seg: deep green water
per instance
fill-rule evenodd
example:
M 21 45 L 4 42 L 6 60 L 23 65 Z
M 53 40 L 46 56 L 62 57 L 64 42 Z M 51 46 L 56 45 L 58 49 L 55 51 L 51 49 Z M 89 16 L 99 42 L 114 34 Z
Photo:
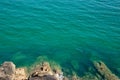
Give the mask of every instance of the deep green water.
M 79 75 L 83 74 L 84 72 L 88 71 L 88 69 L 91 65 L 91 61 L 96 60 L 100 60 L 104 61 L 113 72 L 119 75 L 120 73 L 120 0 L 0 0 L 0 64 L 4 61 L 12 61 L 18 65 L 16 66 L 26 66 L 30 65 L 34 63 L 38 57 L 42 56 L 46 56 L 49 60 L 52 60 L 60 64 L 62 67 L 71 71 L 75 71 Z

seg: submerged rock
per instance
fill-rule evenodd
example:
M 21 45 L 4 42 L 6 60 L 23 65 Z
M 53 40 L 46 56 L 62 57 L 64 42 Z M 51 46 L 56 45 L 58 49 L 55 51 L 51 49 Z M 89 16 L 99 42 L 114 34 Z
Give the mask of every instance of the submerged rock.
M 88 73 L 86 74 L 79 79 L 80 80 L 100 80 L 102 79 L 98 79 L 97 76 L 94 75 L 90 73 Z
M 64 77 L 63 80 L 70 80 L 66 77 Z
M 101 61 L 97 62 L 95 60 L 94 65 L 95 69 L 97 70 L 101 77 L 105 80 L 120 80 L 116 75 L 112 73 L 108 67 Z

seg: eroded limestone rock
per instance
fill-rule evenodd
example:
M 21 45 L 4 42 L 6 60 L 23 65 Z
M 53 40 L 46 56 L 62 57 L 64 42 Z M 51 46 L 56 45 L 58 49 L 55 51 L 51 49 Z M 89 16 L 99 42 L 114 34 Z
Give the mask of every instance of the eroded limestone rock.
M 11 75 L 15 73 L 15 67 L 16 69 L 15 64 L 12 63 L 14 62 L 5 62 L 2 64 L 2 68 L 4 69 L 5 74 Z
M 60 71 L 62 70 L 57 69 L 57 68 L 53 70 L 51 68 L 50 64 L 47 62 L 42 62 L 42 64 L 34 68 L 36 69 L 32 70 L 35 72 L 31 72 L 33 73 L 29 76 L 29 80 L 63 80 L 64 77 L 62 72 Z
M 17 68 L 16 70 L 15 64 L 12 62 L 4 62 L 0 67 L 0 80 L 25 80 L 27 78 L 26 73 L 24 69 L 25 68 Z
M 33 75 L 43 76 L 46 75 L 53 75 L 53 73 L 50 66 L 48 62 L 43 62 L 42 64 L 35 67 L 35 69 L 33 69 L 32 74 Z
M 33 73 L 29 76 L 28 80 L 57 80 L 53 75 L 53 73 L 50 66 L 48 62 L 44 62 L 39 66 L 38 66 L 35 68 Z
M 26 69 L 24 68 L 17 68 L 14 75 L 15 75 L 15 76 L 14 80 L 27 80 L 27 76 Z
M 48 62 L 43 62 L 42 65 L 36 67 L 34 72 L 29 76 L 28 80 L 57 80 L 53 75 L 53 73 Z
M 0 80 L 13 80 L 14 78 L 15 69 L 15 65 L 11 62 L 4 62 L 0 67 Z

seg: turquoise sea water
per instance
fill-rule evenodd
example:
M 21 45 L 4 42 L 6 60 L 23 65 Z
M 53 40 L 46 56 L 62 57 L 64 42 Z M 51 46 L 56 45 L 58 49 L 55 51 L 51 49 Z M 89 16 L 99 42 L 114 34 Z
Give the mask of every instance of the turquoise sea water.
M 26 66 L 30 65 L 34 63 L 38 57 L 43 56 L 47 57 L 50 60 L 52 60 L 60 64 L 63 68 L 68 69 L 71 71 L 75 71 L 78 75 L 80 75 L 87 71 L 88 71 L 88 69 L 91 65 L 91 61 L 96 60 L 100 60 L 104 61 L 113 72 L 119 75 L 120 73 L 120 0 L 0 0 L 0 64 L 4 61 L 12 61 L 17 64 L 18 68 L 20 66 Z

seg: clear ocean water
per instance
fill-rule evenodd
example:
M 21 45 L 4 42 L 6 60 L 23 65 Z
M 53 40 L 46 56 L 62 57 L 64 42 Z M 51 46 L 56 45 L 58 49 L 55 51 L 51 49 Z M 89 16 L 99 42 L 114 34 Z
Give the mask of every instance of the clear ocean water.
M 27 66 L 33 64 L 39 57 L 43 56 L 47 57 L 47 59 L 55 61 L 55 62 L 60 64 L 62 67 L 71 71 L 75 71 L 78 75 L 82 75 L 84 72 L 88 71 L 88 69 L 91 65 L 91 61 L 97 60 L 101 60 L 105 62 L 110 69 L 116 74 L 119 75 L 120 73 L 120 0 L 0 0 L 0 63 L 4 62 L 5 61 L 13 61 L 18 67 L 23 66 Z

